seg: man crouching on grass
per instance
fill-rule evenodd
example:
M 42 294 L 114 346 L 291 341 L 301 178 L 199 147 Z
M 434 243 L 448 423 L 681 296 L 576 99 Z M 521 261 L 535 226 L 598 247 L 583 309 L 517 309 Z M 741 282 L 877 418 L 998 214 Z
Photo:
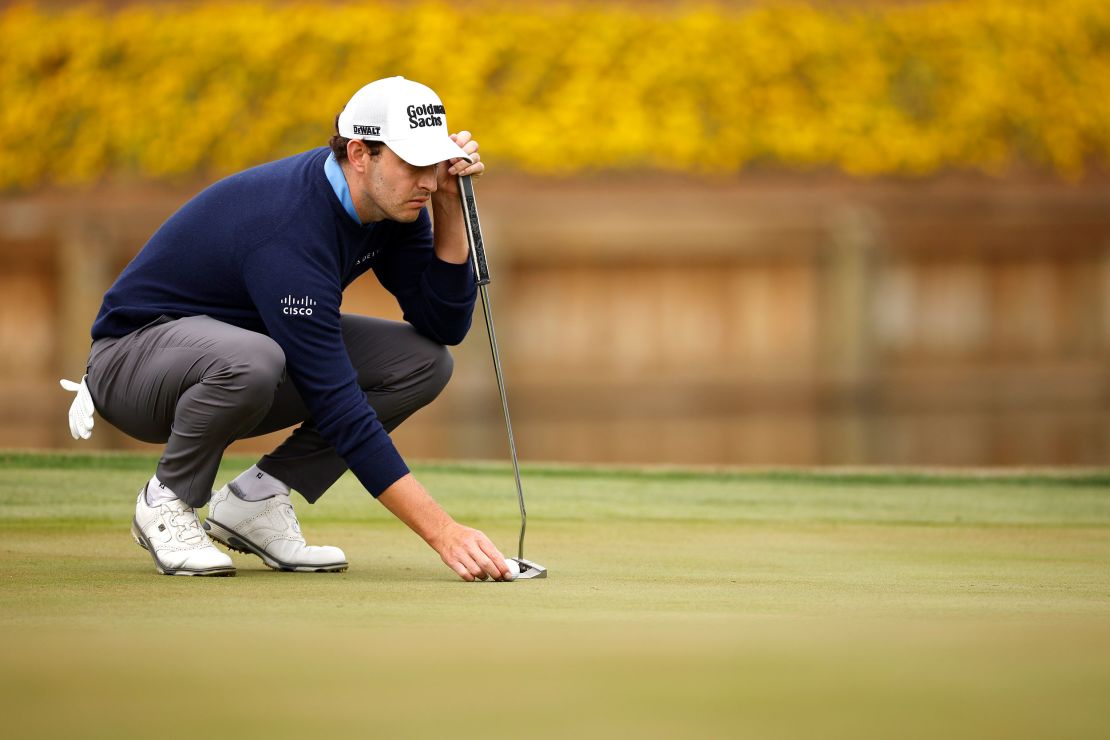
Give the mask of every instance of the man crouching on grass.
M 467 131 L 449 135 L 444 107 L 435 92 L 423 85 L 395 76 L 360 88 L 340 114 L 329 146 L 256 167 L 219 181 L 190 200 L 159 229 L 108 290 L 94 324 L 86 377 L 80 383 L 62 382 L 78 394 L 70 410 L 71 432 L 86 439 L 91 433 L 93 409 L 122 431 L 142 441 L 166 443 L 155 473 L 139 492 L 131 534 L 153 557 L 158 572 L 169 575 L 234 575 L 234 564 L 209 538 L 261 558 L 271 568 L 288 571 L 342 571 L 349 565 L 339 547 L 307 545 L 290 501 L 291 488 L 313 503 L 349 468 L 372 495 L 422 537 L 463 580 L 510 578 L 505 558 L 484 533 L 455 522 L 413 477 L 388 433 L 438 395 L 450 377 L 453 362 L 445 346 L 461 343 L 470 326 L 476 294 L 458 195 L 458 176 L 483 173 L 477 143 Z M 370 269 L 402 307 L 405 323 L 340 313 L 342 290 Z M 298 425 L 281 445 L 213 494 L 213 485 L 224 450 L 233 441 Z M 208 504 L 208 514 L 202 526 L 195 510 Z M 427 206 L 437 215 L 433 234 Z

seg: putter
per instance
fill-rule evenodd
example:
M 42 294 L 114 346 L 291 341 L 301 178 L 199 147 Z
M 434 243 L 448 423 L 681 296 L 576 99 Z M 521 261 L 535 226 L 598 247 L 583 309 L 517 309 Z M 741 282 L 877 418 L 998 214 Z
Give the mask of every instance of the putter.
M 470 248 L 477 286 L 480 293 L 485 320 L 502 407 L 513 466 L 521 519 L 517 558 L 510 558 L 519 564 L 520 570 L 519 579 L 547 578 L 547 568 L 524 558 L 524 541 L 527 519 L 527 514 L 522 490 L 519 465 L 511 424 L 506 393 L 492 317 L 487 285 L 491 282 L 484 249 L 484 243 L 479 220 L 472 178 L 468 175 L 459 178 L 459 189 L 467 240 Z

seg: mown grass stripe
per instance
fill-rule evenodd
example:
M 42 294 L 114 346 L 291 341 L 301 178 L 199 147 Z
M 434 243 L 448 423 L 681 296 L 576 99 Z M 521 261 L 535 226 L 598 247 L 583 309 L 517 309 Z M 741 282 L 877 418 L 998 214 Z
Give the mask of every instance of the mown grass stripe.
M 1110 471 L 1096 470 L 1070 470 L 1026 472 L 1001 470 L 956 472 L 940 471 L 874 469 L 870 471 L 856 470 L 849 471 L 798 469 L 767 469 L 735 470 L 684 468 L 641 469 L 612 467 L 561 467 L 541 465 L 522 465 L 522 476 L 555 478 L 597 478 L 670 481 L 697 480 L 724 482 L 763 482 L 832 485 L 889 485 L 893 486 L 990 485 L 1041 486 L 1045 485 L 1104 486 L 1110 491 Z M 476 466 L 465 463 L 460 465 L 426 464 L 417 466 L 421 471 L 466 474 L 479 474 L 507 471 L 509 466 Z
M 535 478 L 575 478 L 670 481 L 763 482 L 822 485 L 827 486 L 885 485 L 894 486 L 978 485 L 1035 486 L 1055 485 L 1110 488 L 1110 469 L 971 469 L 967 470 L 882 468 L 867 469 L 755 468 L 750 469 L 706 468 L 675 466 L 659 467 L 587 466 L 536 463 L 522 465 L 522 475 Z M 150 470 L 157 464 L 157 455 L 129 452 L 102 452 L 0 451 L 0 466 L 11 469 L 112 470 Z M 511 472 L 508 462 L 472 461 L 464 462 L 429 461 L 413 463 L 416 472 L 467 475 L 499 475 Z M 228 455 L 224 461 L 227 465 L 247 467 L 257 458 L 247 455 Z

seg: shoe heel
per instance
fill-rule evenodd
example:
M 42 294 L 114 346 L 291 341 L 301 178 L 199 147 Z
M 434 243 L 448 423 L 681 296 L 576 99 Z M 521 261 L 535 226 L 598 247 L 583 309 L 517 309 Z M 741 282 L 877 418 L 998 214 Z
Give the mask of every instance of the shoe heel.
M 218 525 L 210 526 L 206 521 L 203 526 L 211 539 L 227 548 L 228 550 L 250 555 L 259 555 L 253 550 L 231 532 Z
M 130 531 L 132 537 L 136 544 L 143 548 L 144 550 L 148 550 L 147 546 L 140 535 L 140 532 L 135 521 L 133 520 Z
M 233 535 L 218 524 L 213 523 L 206 519 L 202 524 L 202 528 L 211 540 L 223 546 L 227 549 L 250 554 L 248 550 L 240 549 L 241 543 L 234 539 Z

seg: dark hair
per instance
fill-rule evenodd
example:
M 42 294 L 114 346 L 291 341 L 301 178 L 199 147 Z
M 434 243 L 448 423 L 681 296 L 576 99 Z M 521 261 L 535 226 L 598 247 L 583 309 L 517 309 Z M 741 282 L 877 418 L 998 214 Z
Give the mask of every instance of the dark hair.
M 334 155 L 339 163 L 343 163 L 348 159 L 347 150 L 347 146 L 351 139 L 338 135 L 338 126 L 339 114 L 337 114 L 335 120 L 336 134 L 331 137 L 328 143 Z M 371 157 L 376 157 L 380 154 L 383 143 L 381 142 L 362 139 L 363 143 L 368 147 Z

